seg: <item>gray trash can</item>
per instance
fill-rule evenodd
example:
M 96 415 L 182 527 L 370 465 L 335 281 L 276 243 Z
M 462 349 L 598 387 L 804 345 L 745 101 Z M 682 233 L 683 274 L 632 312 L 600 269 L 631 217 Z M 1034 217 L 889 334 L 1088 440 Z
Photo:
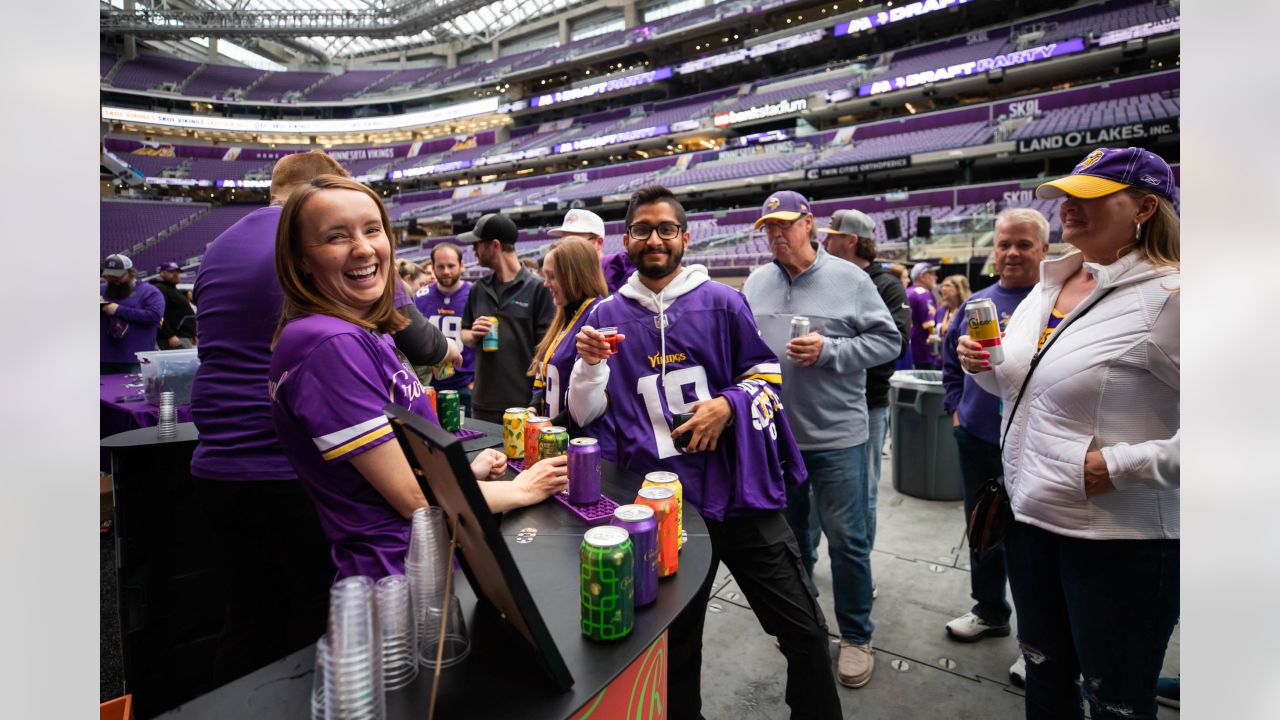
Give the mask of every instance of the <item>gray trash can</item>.
M 893 487 L 899 492 L 924 499 L 954 501 L 963 499 L 963 481 L 960 469 L 957 446 L 952 431 L 952 419 L 943 409 L 944 392 L 941 371 L 925 370 L 897 371 L 890 379 Z

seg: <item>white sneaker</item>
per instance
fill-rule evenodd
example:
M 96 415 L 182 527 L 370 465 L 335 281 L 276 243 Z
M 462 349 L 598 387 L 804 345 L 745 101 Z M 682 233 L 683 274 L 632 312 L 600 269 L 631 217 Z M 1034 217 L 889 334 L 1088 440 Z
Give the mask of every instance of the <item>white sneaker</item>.
M 999 625 L 989 625 L 974 613 L 969 612 L 949 622 L 945 627 L 950 638 L 962 642 L 975 642 L 987 636 L 998 637 L 1004 637 L 1010 635 L 1010 628 L 1009 624 Z
M 1020 654 L 1009 669 L 1009 676 L 1012 683 L 1019 687 L 1025 687 L 1026 681 L 1026 666 L 1024 656 Z

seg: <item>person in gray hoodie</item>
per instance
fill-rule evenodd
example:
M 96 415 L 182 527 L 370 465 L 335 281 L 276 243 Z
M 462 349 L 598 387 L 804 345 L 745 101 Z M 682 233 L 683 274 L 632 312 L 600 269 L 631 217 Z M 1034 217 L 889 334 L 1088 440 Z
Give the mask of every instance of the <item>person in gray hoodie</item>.
M 767 197 L 755 228 L 764 227 L 775 261 L 754 271 L 742 287 L 766 344 L 779 356 L 784 380 L 780 396 L 791 417 L 791 426 L 810 476 L 808 484 L 788 488 L 788 519 L 799 542 L 804 563 L 812 579 L 817 539 L 810 522 L 811 487 L 820 527 L 828 539 L 837 622 L 841 637 L 836 676 L 842 685 L 855 689 L 868 683 L 873 672 L 871 546 L 868 523 L 868 416 L 865 388 L 867 369 L 893 360 L 901 350 L 901 336 L 868 274 L 828 254 L 816 241 L 816 228 L 807 198 L 792 191 L 778 191 Z M 809 318 L 810 332 L 792 339 L 791 322 L 796 315 Z

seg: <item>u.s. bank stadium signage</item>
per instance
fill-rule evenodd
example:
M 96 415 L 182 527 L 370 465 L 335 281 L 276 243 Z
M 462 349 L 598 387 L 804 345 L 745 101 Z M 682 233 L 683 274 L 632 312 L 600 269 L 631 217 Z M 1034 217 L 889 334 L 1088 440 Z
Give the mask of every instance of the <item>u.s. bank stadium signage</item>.
M 1179 132 L 1179 121 L 1176 117 L 1168 120 L 1142 123 L 1131 123 L 1096 129 L 1070 132 L 1031 138 L 1018 139 L 1016 152 L 1025 153 L 1071 148 L 1106 146 L 1116 143 L 1160 136 Z
M 859 173 L 897 169 L 909 167 L 911 163 L 910 157 L 903 156 L 843 165 L 835 167 L 813 168 L 806 171 L 806 178 L 812 180 L 844 176 Z
M 790 100 L 783 100 L 776 103 L 754 107 L 744 110 L 737 110 L 716 114 L 713 118 L 714 127 L 723 127 L 744 122 L 760 120 L 790 114 L 807 110 L 808 105 L 806 97 Z

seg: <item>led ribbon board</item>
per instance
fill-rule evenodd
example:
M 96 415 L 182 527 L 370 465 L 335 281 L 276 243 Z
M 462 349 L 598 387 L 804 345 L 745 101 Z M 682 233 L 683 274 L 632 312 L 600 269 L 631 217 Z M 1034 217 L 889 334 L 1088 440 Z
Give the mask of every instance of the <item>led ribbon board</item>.
M 214 130 L 253 133 L 311 134 L 319 135 L 377 131 L 419 127 L 450 120 L 496 112 L 498 105 L 497 97 L 492 97 L 423 111 L 398 115 L 332 120 L 265 120 L 165 113 L 107 106 L 102 107 L 101 118 L 108 121 L 129 122 L 167 127 L 202 130 Z
M 539 96 L 530 99 L 529 107 L 545 107 L 549 105 L 571 101 L 596 95 L 639 86 L 670 78 L 672 74 L 672 67 L 663 67 L 655 70 L 615 79 L 603 81 L 580 87 Z
M 835 37 L 854 34 L 899 21 L 927 14 L 950 7 L 965 4 L 973 0 L 924 0 L 920 2 L 915 2 L 881 11 L 873 14 L 835 25 L 833 33 Z
M 1052 43 L 1019 51 L 897 77 L 890 80 L 878 80 L 858 86 L 858 96 L 865 97 L 951 79 L 979 74 L 987 71 L 1030 63 L 1085 50 L 1084 38 L 1074 38 L 1058 43 Z

